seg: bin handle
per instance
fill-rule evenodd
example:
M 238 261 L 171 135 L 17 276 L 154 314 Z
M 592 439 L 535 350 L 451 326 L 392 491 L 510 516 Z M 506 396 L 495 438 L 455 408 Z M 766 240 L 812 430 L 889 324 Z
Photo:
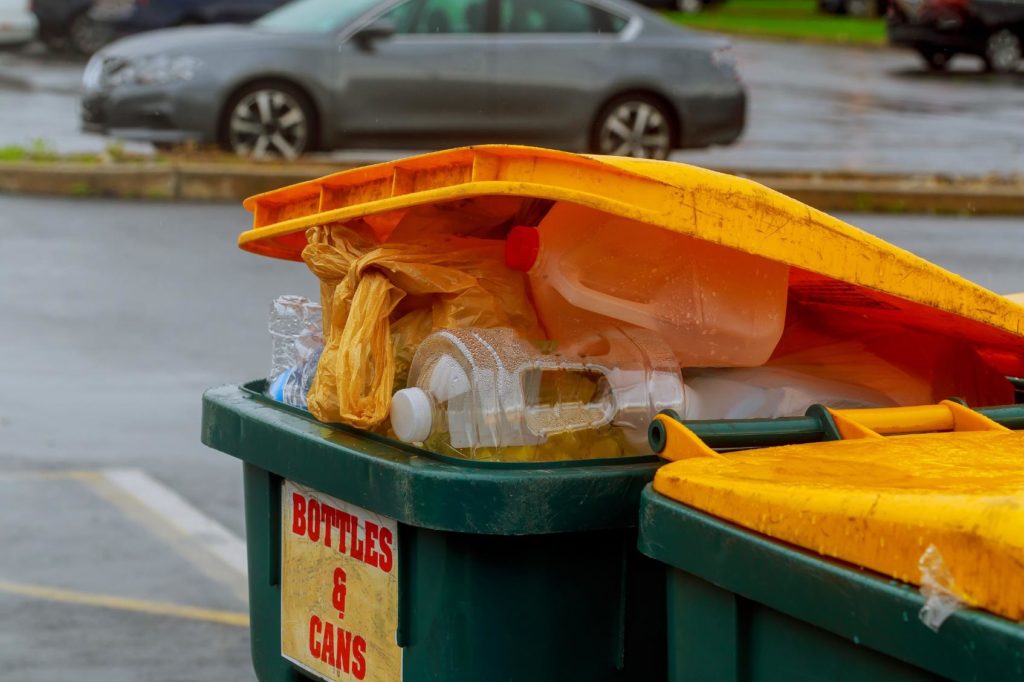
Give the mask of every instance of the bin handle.
M 658 415 L 651 423 L 648 430 L 649 442 L 654 453 L 668 460 L 707 456 L 722 457 L 716 450 L 763 448 L 780 445 L 862 438 L 881 438 L 894 435 L 935 432 L 993 431 L 1002 432 L 1024 428 L 1024 405 L 1016 405 L 973 409 L 953 400 L 947 400 L 935 405 L 890 408 L 832 409 L 819 405 L 812 406 L 804 417 L 768 419 L 683 421 L 677 414 L 669 410 Z

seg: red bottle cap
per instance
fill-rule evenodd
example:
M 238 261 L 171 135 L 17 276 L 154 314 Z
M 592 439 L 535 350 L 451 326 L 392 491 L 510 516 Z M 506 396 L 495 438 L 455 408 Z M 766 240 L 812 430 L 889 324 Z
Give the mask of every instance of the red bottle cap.
M 505 262 L 507 267 L 514 270 L 525 272 L 529 271 L 534 265 L 539 254 L 540 238 L 538 230 L 532 227 L 518 226 L 512 228 L 507 235 L 505 249 Z

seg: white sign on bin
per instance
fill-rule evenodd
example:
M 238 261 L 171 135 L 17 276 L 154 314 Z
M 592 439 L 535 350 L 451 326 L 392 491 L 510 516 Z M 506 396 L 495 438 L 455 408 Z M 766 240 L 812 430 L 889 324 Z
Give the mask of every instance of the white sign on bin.
M 325 680 L 360 680 L 390 682 L 402 679 L 402 650 L 396 643 L 398 604 L 397 562 L 397 522 L 364 509 L 286 480 L 282 490 L 281 654 L 287 659 Z

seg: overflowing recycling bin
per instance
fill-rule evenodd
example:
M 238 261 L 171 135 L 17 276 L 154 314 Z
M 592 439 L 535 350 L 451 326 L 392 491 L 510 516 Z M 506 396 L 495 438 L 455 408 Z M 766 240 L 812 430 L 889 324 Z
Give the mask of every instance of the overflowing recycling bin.
M 1000 495 L 1014 500 L 1012 452 L 1024 417 L 1014 406 L 1013 376 L 1024 375 L 1024 308 L 793 200 L 742 179 L 674 163 L 585 156 L 524 147 L 491 146 L 451 150 L 345 172 L 252 197 L 253 226 L 238 241 L 250 253 L 303 262 L 320 283 L 320 303 L 285 297 L 273 305 L 274 368 L 267 380 L 210 390 L 204 398 L 203 442 L 244 461 L 253 658 L 260 679 L 458 680 L 777 679 L 786 670 L 807 679 L 831 679 L 840 660 L 856 659 L 849 670 L 961 676 L 966 660 L 917 656 L 933 631 L 916 619 L 917 588 L 891 584 L 864 569 L 920 586 L 907 567 L 922 555 L 911 523 L 894 534 L 854 523 L 871 508 L 850 507 L 845 517 L 828 505 L 844 495 L 796 495 L 860 481 L 862 497 L 928 468 L 927 452 L 973 453 L 958 463 L 966 471 L 998 460 L 1011 481 L 997 490 L 973 478 L 979 520 Z M 978 651 L 1007 653 L 986 670 L 1019 671 L 1020 659 L 999 648 L 1020 636 L 1007 616 L 976 615 L 958 606 L 987 608 L 991 582 L 941 591 L 942 634 L 976 627 Z M 894 552 L 820 540 L 808 527 L 889 540 L 901 563 L 876 562 Z M 961 528 L 957 542 L 939 549 L 962 581 L 971 533 Z M 911 470 L 870 480 L 862 471 L 885 469 L 887 448 L 896 448 Z M 1011 584 L 1013 551 L 990 555 Z M 883 647 L 884 633 L 904 628 L 911 639 Z M 822 667 L 789 665 L 799 647 Z M 999 538 L 1014 542 L 1012 510 Z M 852 617 L 848 593 L 866 595 Z M 764 597 L 775 583 L 785 588 L 777 600 Z M 899 603 L 904 625 L 888 622 Z M 799 478 L 801 456 L 814 465 Z

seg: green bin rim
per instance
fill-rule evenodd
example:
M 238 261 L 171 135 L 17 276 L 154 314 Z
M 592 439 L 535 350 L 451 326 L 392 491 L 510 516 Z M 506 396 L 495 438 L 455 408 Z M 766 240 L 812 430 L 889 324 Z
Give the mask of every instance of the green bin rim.
M 446 531 L 501 535 L 527 535 L 636 527 L 640 493 L 662 463 L 653 457 L 573 462 L 573 466 L 538 463 L 528 467 L 474 466 L 462 460 L 432 456 L 422 450 L 350 428 L 337 428 L 318 422 L 309 415 L 256 394 L 259 382 L 246 387 L 229 385 L 208 390 L 203 396 L 202 443 L 279 477 L 287 479 L 409 525 Z

